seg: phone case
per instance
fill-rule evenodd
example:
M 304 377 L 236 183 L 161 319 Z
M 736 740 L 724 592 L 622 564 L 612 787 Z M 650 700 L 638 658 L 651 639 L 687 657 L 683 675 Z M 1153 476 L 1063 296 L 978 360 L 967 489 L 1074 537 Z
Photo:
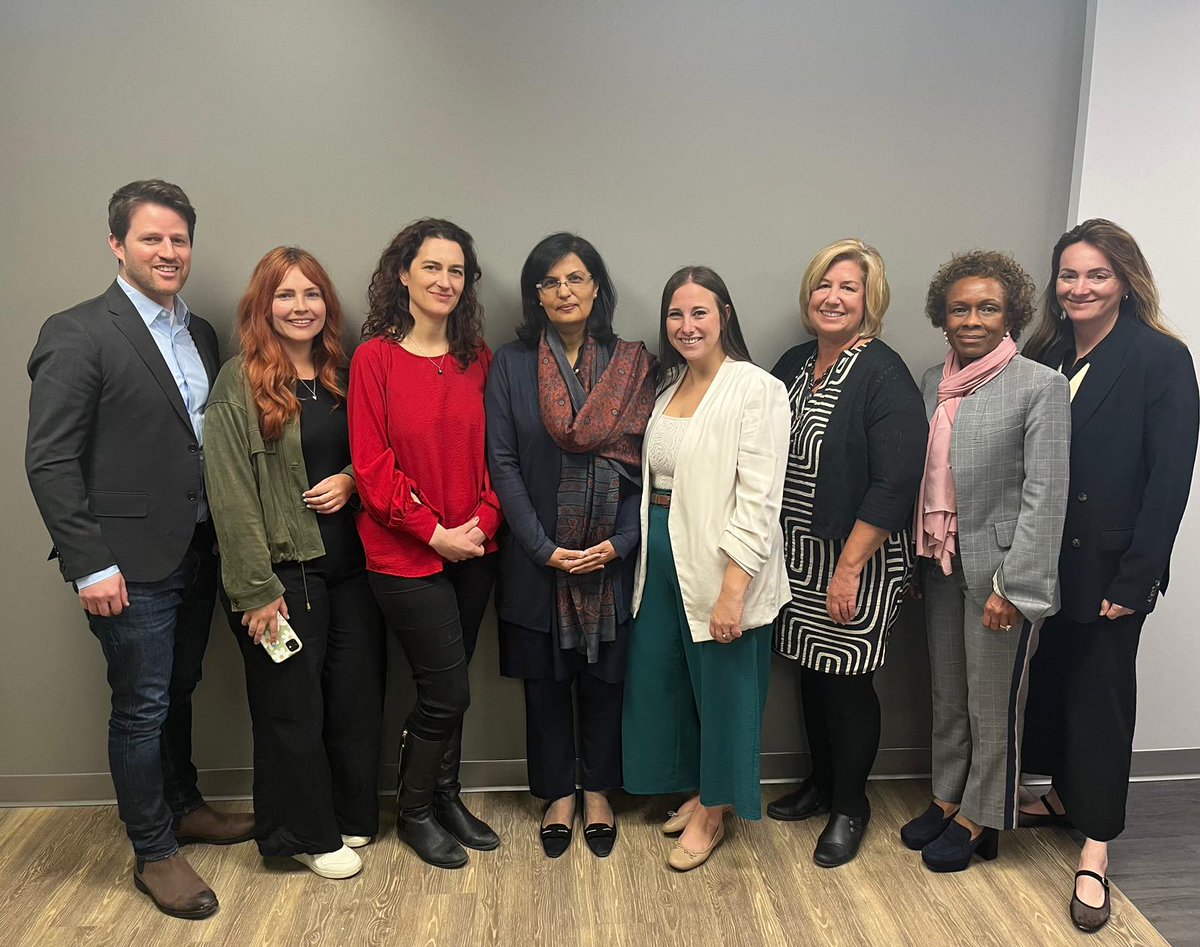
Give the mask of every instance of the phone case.
M 261 643 L 267 653 L 275 663 L 281 663 L 299 652 L 303 646 L 301 641 L 285 617 L 279 613 L 278 620 L 278 637 L 274 644 L 270 643 L 266 637 L 262 639 Z

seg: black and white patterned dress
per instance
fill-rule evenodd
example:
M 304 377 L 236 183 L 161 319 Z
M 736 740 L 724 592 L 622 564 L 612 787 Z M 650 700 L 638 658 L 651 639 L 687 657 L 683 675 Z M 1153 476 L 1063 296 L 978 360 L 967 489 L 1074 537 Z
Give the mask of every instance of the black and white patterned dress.
M 842 389 L 864 347 L 860 346 L 841 353 L 817 393 L 811 391 L 816 355 L 809 358 L 788 390 L 793 419 L 782 511 L 785 551 L 792 598 L 776 618 L 773 649 L 786 658 L 799 659 L 805 668 L 836 674 L 857 674 L 875 670 L 885 659 L 888 633 L 897 616 L 916 561 L 908 528 L 892 533 L 862 569 L 856 623 L 844 626 L 835 624 L 826 610 L 826 593 L 845 540 L 826 540 L 812 534 L 814 496 L 826 428 Z

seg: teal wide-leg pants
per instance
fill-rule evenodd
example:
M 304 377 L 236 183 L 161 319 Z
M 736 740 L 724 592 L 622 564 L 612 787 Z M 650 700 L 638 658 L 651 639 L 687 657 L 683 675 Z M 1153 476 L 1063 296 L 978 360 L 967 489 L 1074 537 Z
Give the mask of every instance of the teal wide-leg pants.
M 738 815 L 749 820 L 761 818 L 760 767 L 760 737 L 770 669 L 770 625 L 750 630 L 729 644 L 693 642 L 684 612 L 668 529 L 669 508 L 650 506 L 646 580 L 639 612 L 632 625 L 623 714 L 623 762 L 625 790 L 639 795 L 699 791 L 704 806 L 732 805 Z

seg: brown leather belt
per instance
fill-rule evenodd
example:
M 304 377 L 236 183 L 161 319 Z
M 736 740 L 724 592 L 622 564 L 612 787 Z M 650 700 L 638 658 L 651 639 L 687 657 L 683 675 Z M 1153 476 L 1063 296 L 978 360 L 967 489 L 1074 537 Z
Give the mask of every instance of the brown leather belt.
M 650 498 L 650 503 L 659 506 L 669 508 L 671 505 L 671 493 L 668 491 L 652 491 Z

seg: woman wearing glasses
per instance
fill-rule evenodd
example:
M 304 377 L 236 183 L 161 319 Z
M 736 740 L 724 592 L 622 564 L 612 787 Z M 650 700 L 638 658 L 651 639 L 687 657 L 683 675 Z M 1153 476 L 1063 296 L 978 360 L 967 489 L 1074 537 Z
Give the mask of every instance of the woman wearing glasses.
M 384 252 L 369 287 L 370 312 L 362 331 L 365 339 L 352 358 L 349 397 L 350 444 L 363 510 L 358 519 L 372 588 L 389 628 L 403 647 L 416 683 L 417 701 L 406 721 L 399 766 L 398 833 L 423 861 L 441 868 L 458 868 L 468 863 L 464 847 L 486 851 L 499 846 L 499 837 L 463 806 L 458 778 L 463 716 L 469 703 L 468 665 L 495 578 L 494 536 L 503 518 L 486 469 L 483 396 L 491 355 L 481 336 L 483 312 L 474 291 L 480 275 L 472 237 L 446 220 L 422 219 L 401 230 Z
M 585 840 L 594 855 L 607 856 L 616 840 L 616 824 L 606 792 L 620 786 L 620 728 L 635 550 L 639 539 L 641 439 L 654 399 L 650 357 L 643 344 L 619 340 L 612 331 L 616 294 L 601 256 L 587 240 L 569 233 L 556 233 L 540 241 L 527 256 L 520 278 L 523 316 L 517 339 L 496 351 L 487 386 L 488 455 L 491 474 L 510 529 L 500 537 L 500 573 L 497 596 L 502 674 L 524 681 L 529 780 L 532 794 L 547 801 L 539 836 L 547 857 L 559 857 L 570 843 L 576 804 L 575 700 L 578 706 Z
M 641 546 L 623 724 L 625 789 L 642 794 L 688 792 L 691 796 L 663 826 L 664 833 L 683 832 L 667 859 L 670 866 L 684 872 L 704 863 L 724 837 L 724 815 L 732 809 L 745 819 L 760 819 L 759 746 L 770 664 L 771 623 L 789 597 L 779 520 L 787 461 L 790 414 L 785 385 L 752 363 L 727 288 L 719 276 L 708 267 L 685 267 L 669 278 L 662 296 L 660 342 L 665 375 L 647 431 L 642 467 Z

